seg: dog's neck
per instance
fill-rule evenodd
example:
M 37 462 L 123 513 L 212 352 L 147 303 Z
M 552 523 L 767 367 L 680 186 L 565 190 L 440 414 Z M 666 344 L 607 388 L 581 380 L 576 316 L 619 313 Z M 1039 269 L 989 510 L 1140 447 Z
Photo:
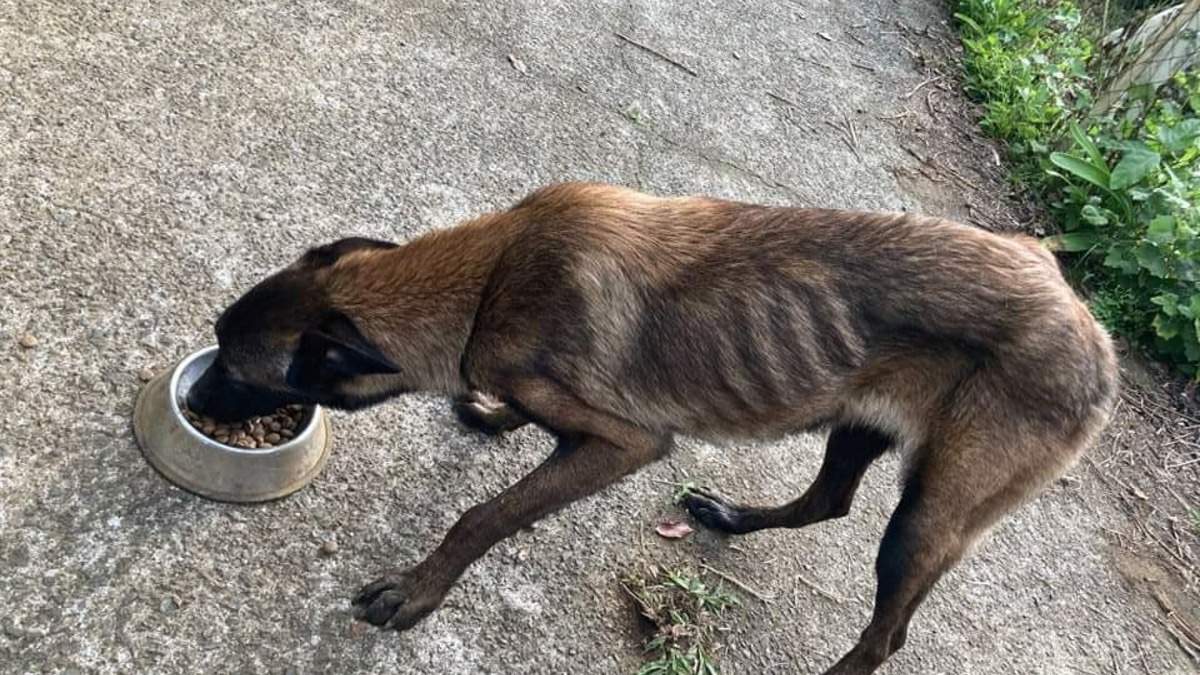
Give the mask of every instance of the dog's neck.
M 334 305 L 351 316 L 370 339 L 400 367 L 399 382 L 388 383 L 406 391 L 427 391 L 456 395 L 465 391 L 460 365 L 485 286 L 500 255 L 513 238 L 517 224 L 502 214 L 485 216 L 454 227 L 429 233 L 397 248 L 356 253 L 337 263 L 328 278 L 328 289 Z

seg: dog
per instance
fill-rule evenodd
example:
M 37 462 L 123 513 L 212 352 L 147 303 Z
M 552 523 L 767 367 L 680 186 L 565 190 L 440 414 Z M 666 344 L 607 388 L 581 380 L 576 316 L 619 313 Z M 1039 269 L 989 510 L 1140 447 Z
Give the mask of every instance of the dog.
M 660 196 L 600 183 L 559 183 L 534 191 L 515 205 L 403 243 L 349 237 L 314 249 L 253 287 L 223 312 L 216 324 L 218 356 L 187 396 L 192 409 L 227 420 L 265 413 L 281 404 L 302 403 L 356 411 L 408 392 L 441 392 L 465 425 L 495 435 L 532 423 L 556 437 L 556 447 L 544 463 L 494 498 L 466 510 L 433 552 L 414 567 L 390 569 L 352 598 L 356 617 L 378 626 L 406 630 L 436 609 L 463 571 L 501 539 L 669 454 L 677 434 L 716 440 L 777 438 L 790 433 L 828 431 L 824 460 L 812 485 L 794 501 L 777 507 L 743 506 L 707 488 L 690 493 L 684 506 L 705 527 L 732 534 L 802 526 L 847 515 L 867 466 L 887 451 L 902 453 L 902 493 L 878 547 L 873 615 L 856 644 L 825 675 L 866 675 L 904 645 L 910 620 L 935 583 L 1007 514 L 1064 473 L 1089 448 L 1110 419 L 1118 388 L 1118 369 L 1110 336 L 1065 281 L 1053 255 L 1028 236 L 997 234 L 930 216 L 760 205 L 699 196 Z

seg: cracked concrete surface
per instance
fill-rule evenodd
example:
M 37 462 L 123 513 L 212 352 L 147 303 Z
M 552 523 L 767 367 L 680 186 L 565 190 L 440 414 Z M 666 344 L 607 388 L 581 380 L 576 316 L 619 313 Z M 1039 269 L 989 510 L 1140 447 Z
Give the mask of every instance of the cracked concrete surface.
M 547 437 L 531 429 L 488 441 L 456 428 L 443 401 L 416 395 L 359 415 L 335 415 L 335 456 L 309 488 L 283 501 L 246 508 L 205 502 L 170 486 L 148 467 L 134 444 L 129 419 L 143 366 L 162 368 L 211 340 L 215 313 L 257 279 L 315 244 L 352 233 L 399 240 L 509 203 L 544 183 L 567 179 L 606 180 L 664 193 L 704 193 L 764 202 L 913 210 L 938 201 L 901 189 L 894 172 L 914 165 L 897 126 L 879 118 L 905 110 L 901 94 L 921 82 L 902 26 L 942 28 L 948 10 L 933 0 L 546 3 L 516 0 L 464 5 L 438 2 L 193 2 L 0 0 L 0 387 L 8 404 L 0 431 L 0 667 L 4 673 L 631 673 L 641 650 L 632 607 L 615 583 L 620 572 L 641 564 L 709 562 L 775 599 L 748 602 L 722 635 L 720 658 L 726 673 L 819 673 L 850 647 L 869 616 L 874 550 L 895 496 L 893 459 L 872 469 L 851 518 L 795 532 L 761 533 L 732 543 L 706 532 L 669 544 L 648 533 L 660 517 L 679 514 L 662 482 L 696 475 L 746 501 L 778 502 L 795 496 L 816 472 L 821 438 L 809 437 L 724 448 L 684 441 L 674 457 L 505 541 L 467 572 L 442 609 L 409 633 L 379 633 L 350 621 L 347 598 L 382 567 L 419 561 L 462 511 L 514 481 L 550 450 Z M 940 585 L 914 621 L 908 645 L 882 673 L 1108 673 L 1118 663 L 1159 673 L 1187 672 L 1183 659 L 1113 570 L 1100 533 L 1115 511 L 1104 490 L 1087 479 L 1056 487 L 1021 511 Z M 696 70 L 697 77 L 613 36 L 617 30 Z M 33 350 L 17 346 L 26 330 L 40 340 Z M 338 541 L 336 556 L 318 555 L 325 540 Z M 965 146 L 934 148 L 966 157 Z M 853 124 L 851 143 L 836 128 Z

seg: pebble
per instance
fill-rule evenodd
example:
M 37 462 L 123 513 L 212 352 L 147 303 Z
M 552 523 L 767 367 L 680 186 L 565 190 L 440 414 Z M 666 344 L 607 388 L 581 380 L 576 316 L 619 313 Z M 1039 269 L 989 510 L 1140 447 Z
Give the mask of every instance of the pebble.
M 320 547 L 320 554 L 327 556 L 332 556 L 338 552 L 339 548 L 336 542 L 332 540 L 325 540 Z
M 19 339 L 19 344 L 22 349 L 31 349 L 38 344 L 38 339 L 31 333 L 24 333 Z

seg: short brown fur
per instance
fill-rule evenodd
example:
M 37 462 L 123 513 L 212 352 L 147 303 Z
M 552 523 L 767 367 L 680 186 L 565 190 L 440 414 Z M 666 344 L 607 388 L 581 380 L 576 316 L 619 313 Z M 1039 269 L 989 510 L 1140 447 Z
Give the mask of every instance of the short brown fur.
M 1030 238 L 992 234 L 944 220 L 910 215 L 760 206 L 700 197 L 657 197 L 615 186 L 573 183 L 540 189 L 513 207 L 398 246 L 355 243 L 319 250 L 261 285 L 268 289 L 288 281 L 306 289 L 304 307 L 283 320 L 237 319 L 236 304 L 218 335 L 226 375 L 301 397 L 297 368 L 315 367 L 307 343 L 342 354 L 308 399 L 357 408 L 409 390 L 438 391 L 452 396 L 462 421 L 494 434 L 532 421 L 557 436 L 560 445 L 542 466 L 494 499 L 468 510 L 425 561 L 410 569 L 390 571 L 355 597 L 360 617 L 375 624 L 407 629 L 435 609 L 463 570 L 502 538 L 667 454 L 677 433 L 717 440 L 830 429 L 824 465 L 809 491 L 790 504 L 773 508 L 740 507 L 706 490 L 690 496 L 686 506 L 703 524 L 733 533 L 804 525 L 846 514 L 868 464 L 890 448 L 905 454 L 904 492 L 880 545 L 875 613 L 858 644 L 826 674 L 866 675 L 904 644 L 909 620 L 930 589 L 1008 511 L 1027 500 L 1076 461 L 1106 424 L 1116 395 L 1117 371 L 1110 339 L 1065 282 L 1052 255 Z M 333 311 L 355 328 L 321 328 Z M 291 359 L 285 384 L 278 363 Z

